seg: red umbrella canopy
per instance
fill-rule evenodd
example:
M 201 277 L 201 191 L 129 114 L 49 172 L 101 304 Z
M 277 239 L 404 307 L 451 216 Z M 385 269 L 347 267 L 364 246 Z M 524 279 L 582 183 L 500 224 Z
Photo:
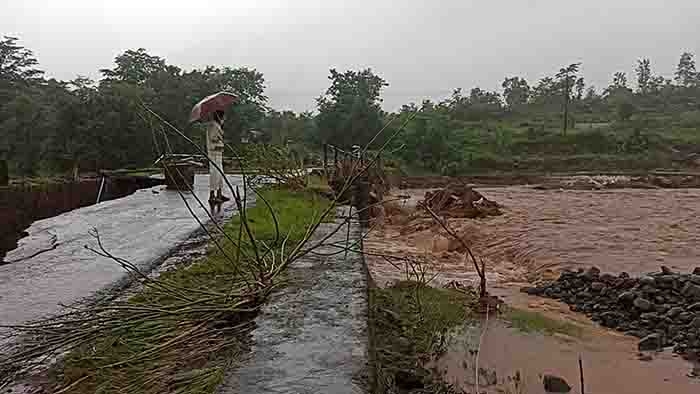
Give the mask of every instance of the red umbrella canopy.
M 217 111 L 224 111 L 229 106 L 238 100 L 237 96 L 228 92 L 220 92 L 206 97 L 196 104 L 191 111 L 190 122 L 194 122 L 200 120 L 206 120 L 211 119 L 212 114 Z

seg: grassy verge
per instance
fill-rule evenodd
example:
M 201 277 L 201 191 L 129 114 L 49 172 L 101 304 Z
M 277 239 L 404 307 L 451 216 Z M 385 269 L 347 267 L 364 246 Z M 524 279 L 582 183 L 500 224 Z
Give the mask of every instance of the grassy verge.
M 426 392 L 447 392 L 447 388 L 440 379 L 436 379 L 425 367 L 425 363 L 432 357 L 445 351 L 447 333 L 450 329 L 463 323 L 468 316 L 467 307 L 469 296 L 454 290 L 427 287 L 414 282 L 401 282 L 395 286 L 384 289 L 374 288 L 370 290 L 370 353 L 373 366 L 372 392 L 379 394 L 409 391 L 415 389 L 430 390 Z
M 580 337 L 582 334 L 582 330 L 579 326 L 566 322 L 553 319 L 536 312 L 512 308 L 508 308 L 502 318 L 511 323 L 513 327 L 521 331 L 529 333 L 534 332 L 544 333 L 549 335 L 557 333 L 564 334 L 569 336 Z
M 265 300 L 259 293 L 247 294 L 241 272 L 243 267 L 250 262 L 246 256 L 253 252 L 250 243 L 243 241 L 238 248 L 227 242 L 223 252 L 213 247 L 206 257 L 186 267 L 179 268 L 162 274 L 156 283 L 167 287 L 153 286 L 147 287 L 125 303 L 124 312 L 116 312 L 122 325 L 112 323 L 115 319 L 111 316 L 105 334 L 72 350 L 60 365 L 51 372 L 51 386 L 73 393 L 212 393 L 222 380 L 225 368 L 246 350 L 246 336 L 258 305 Z M 281 237 L 277 237 L 272 216 L 261 200 L 247 211 L 248 222 L 257 242 L 266 245 L 273 253 L 279 251 L 286 239 L 285 247 L 289 250 L 304 237 L 307 225 L 329 206 L 329 201 L 313 193 L 275 188 L 267 188 L 261 193 L 275 211 Z M 240 217 L 235 217 L 223 227 L 231 238 L 239 239 Z M 227 256 L 240 256 L 239 267 L 233 266 Z M 97 318 L 94 325 L 108 324 Z M 152 311 L 159 311 L 154 319 Z

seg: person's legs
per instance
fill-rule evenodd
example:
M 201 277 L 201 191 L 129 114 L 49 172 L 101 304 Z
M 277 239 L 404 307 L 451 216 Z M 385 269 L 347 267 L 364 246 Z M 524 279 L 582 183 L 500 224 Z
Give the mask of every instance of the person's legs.
M 217 188 L 217 193 L 216 197 L 219 202 L 223 202 L 228 201 L 231 199 L 223 195 L 224 181 L 224 174 L 219 173 Z M 223 152 L 219 151 L 217 157 L 215 161 L 223 173 Z
M 217 190 L 220 190 L 222 183 L 221 175 L 218 168 L 222 168 L 222 156 L 221 152 L 217 151 L 212 151 L 208 153 L 211 160 L 209 163 L 209 173 L 210 177 L 209 182 L 209 186 L 210 194 L 209 198 L 210 202 L 216 202 L 216 194 Z

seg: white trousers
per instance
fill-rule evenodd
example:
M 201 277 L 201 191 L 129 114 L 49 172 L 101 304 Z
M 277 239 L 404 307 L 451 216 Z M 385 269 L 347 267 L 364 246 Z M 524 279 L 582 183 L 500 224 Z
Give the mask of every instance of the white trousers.
M 209 173 L 210 177 L 209 182 L 209 190 L 214 191 L 223 190 L 223 176 L 219 170 L 223 171 L 223 151 L 219 150 L 213 150 L 207 153 L 212 161 L 209 164 Z

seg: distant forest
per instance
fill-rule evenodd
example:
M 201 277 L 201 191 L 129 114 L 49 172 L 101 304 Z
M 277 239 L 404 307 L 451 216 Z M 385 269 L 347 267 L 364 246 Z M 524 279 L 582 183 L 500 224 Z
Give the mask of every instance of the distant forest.
M 457 88 L 449 98 L 440 102 L 407 103 L 397 114 L 382 111 L 382 91 L 389 83 L 371 70 L 345 71 L 329 70 L 330 87 L 317 98 L 317 111 L 310 113 L 279 112 L 269 108 L 263 73 L 244 67 L 209 67 L 186 71 L 143 49 L 129 50 L 116 57 L 112 68 L 100 70 L 101 78 L 98 82 L 81 76 L 69 82 L 46 78 L 31 50 L 22 46 L 18 38 L 5 36 L 0 42 L 0 159 L 7 162 L 13 177 L 26 177 L 119 168 L 150 167 L 157 156 L 152 127 L 143 117 L 142 102 L 196 141 L 202 144 L 202 126 L 187 124 L 187 114 L 196 100 L 221 89 L 237 93 L 242 100 L 227 113 L 226 138 L 236 145 L 249 130 L 259 130 L 258 143 L 285 145 L 308 157 L 316 155 L 324 141 L 343 147 L 366 144 L 382 126 L 391 121 L 386 136 L 417 110 L 417 114 L 391 144 L 390 160 L 408 171 L 450 175 L 488 171 L 544 171 L 598 169 L 636 169 L 692 167 L 700 138 L 700 78 L 692 53 L 682 53 L 673 77 L 656 76 L 648 59 L 638 59 L 634 77 L 621 72 L 612 72 L 610 85 L 599 90 L 587 85 L 581 74 L 582 64 L 552 65 L 552 75 L 533 83 L 519 76 L 505 77 L 501 92 L 473 88 L 467 92 Z M 179 138 L 171 138 L 172 150 L 186 154 L 194 149 Z

